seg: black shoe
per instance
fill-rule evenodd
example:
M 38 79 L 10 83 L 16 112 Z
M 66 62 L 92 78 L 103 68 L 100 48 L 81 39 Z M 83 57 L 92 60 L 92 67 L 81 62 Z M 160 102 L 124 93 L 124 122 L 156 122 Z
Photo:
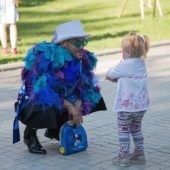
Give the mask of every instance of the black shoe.
M 59 133 L 57 129 L 46 129 L 45 134 L 44 132 L 44 136 L 50 138 L 51 139 L 55 139 L 59 141 Z
M 27 146 L 30 153 L 38 154 L 42 154 L 45 155 L 46 154 L 46 150 L 42 147 L 37 137 L 37 135 L 32 135 L 34 136 L 30 136 L 29 138 L 24 138 L 24 142 Z

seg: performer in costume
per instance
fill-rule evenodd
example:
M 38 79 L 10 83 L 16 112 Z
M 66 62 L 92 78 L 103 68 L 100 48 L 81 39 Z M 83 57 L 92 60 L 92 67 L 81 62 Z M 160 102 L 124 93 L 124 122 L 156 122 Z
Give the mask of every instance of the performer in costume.
M 29 152 L 39 154 L 46 154 L 46 150 L 42 146 L 39 141 L 36 134 L 38 129 L 47 128 L 45 132 L 45 136 L 52 139 L 53 138 L 59 140 L 59 132 L 61 127 L 66 121 L 71 120 L 78 126 L 83 121 L 82 116 L 86 115 L 93 112 L 101 110 L 106 110 L 105 104 L 100 92 L 100 88 L 98 83 L 96 83 L 96 78 L 93 72 L 97 62 L 97 59 L 94 54 L 83 48 L 87 43 L 86 37 L 91 36 L 84 32 L 81 22 L 77 20 L 64 23 L 58 26 L 53 36 L 52 42 L 42 42 L 35 45 L 30 49 L 24 59 L 25 63 L 21 76 L 22 80 L 22 86 L 19 92 L 17 101 L 15 105 L 16 116 L 14 121 L 13 136 L 13 143 L 20 141 L 19 130 L 19 120 L 26 125 L 24 132 L 24 143 L 27 145 Z

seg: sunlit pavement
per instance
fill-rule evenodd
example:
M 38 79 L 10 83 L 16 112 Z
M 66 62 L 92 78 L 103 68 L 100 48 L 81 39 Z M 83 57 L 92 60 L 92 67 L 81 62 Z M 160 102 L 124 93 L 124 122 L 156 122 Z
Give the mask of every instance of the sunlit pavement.
M 112 111 L 115 89 L 115 85 L 105 80 L 105 73 L 108 68 L 116 64 L 121 58 L 121 53 L 117 52 L 110 54 L 98 57 L 98 64 L 95 72 L 99 77 L 101 84 L 102 93 L 107 104 L 108 110 L 94 113 L 88 116 L 84 117 L 84 126 L 87 132 L 89 145 L 86 151 L 68 156 L 63 156 L 58 153 L 58 142 L 54 140 L 50 140 L 44 136 L 44 130 L 39 130 L 38 133 L 39 138 L 42 144 L 47 151 L 47 155 L 35 155 L 28 152 L 27 148 L 23 143 L 23 138 L 22 140 L 24 125 L 20 124 L 21 142 L 12 145 L 12 128 L 13 120 L 15 115 L 13 107 L 20 85 L 20 68 L 19 66 L 14 69 L 5 69 L 6 71 L 1 71 L 6 67 L 0 65 L 0 125 L 0 170 L 49 170 L 118 170 L 122 169 L 139 170 L 170 170 L 170 94 L 169 90 L 170 86 L 170 43 L 161 43 L 151 48 L 146 61 L 148 67 L 149 81 L 149 90 L 151 102 L 150 108 L 145 115 L 142 126 L 142 128 L 145 140 L 145 145 L 146 165 L 132 165 L 131 167 L 125 168 L 119 166 L 113 165 L 111 159 L 117 155 L 119 148 L 118 144 L 117 131 L 116 114 Z

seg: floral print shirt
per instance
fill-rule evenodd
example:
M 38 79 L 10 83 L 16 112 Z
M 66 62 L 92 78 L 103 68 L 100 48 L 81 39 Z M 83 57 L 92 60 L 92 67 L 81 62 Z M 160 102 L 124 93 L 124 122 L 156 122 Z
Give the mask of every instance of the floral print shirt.
M 106 76 L 111 79 L 117 79 L 117 83 L 116 94 L 115 98 L 114 111 L 119 112 L 123 111 L 128 112 L 135 112 L 147 110 L 149 105 L 149 98 L 147 86 L 147 75 L 146 66 L 144 60 L 139 58 L 129 58 L 131 59 L 126 59 L 122 61 L 117 65 L 116 66 L 111 68 L 107 71 Z

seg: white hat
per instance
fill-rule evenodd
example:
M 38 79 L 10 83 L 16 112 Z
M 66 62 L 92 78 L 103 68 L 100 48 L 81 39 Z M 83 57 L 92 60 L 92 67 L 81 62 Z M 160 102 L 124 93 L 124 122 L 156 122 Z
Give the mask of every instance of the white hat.
M 79 20 L 74 20 L 76 21 L 72 21 L 68 22 L 58 25 L 55 32 L 53 36 L 52 42 L 54 43 L 58 43 L 63 41 L 66 40 L 74 38 L 77 38 L 90 36 L 90 35 L 85 33 L 81 23 Z

